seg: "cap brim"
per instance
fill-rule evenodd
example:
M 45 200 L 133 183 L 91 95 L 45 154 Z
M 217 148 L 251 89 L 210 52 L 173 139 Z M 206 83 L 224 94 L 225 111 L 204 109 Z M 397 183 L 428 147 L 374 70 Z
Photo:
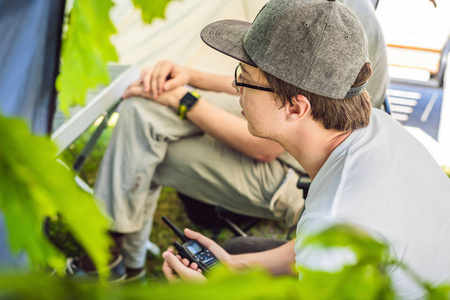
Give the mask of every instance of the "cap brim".
M 252 66 L 257 67 L 256 65 L 248 55 L 244 47 L 244 37 L 251 25 L 251 23 L 237 20 L 221 20 L 208 25 L 201 31 L 201 38 L 207 45 L 220 52 Z

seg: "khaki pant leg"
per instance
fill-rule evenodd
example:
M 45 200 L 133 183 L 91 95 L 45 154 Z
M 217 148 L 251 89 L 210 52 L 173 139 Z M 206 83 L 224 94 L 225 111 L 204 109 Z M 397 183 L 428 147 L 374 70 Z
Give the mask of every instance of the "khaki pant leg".
M 217 205 L 234 212 L 257 217 L 285 221 L 288 226 L 292 225 L 298 219 L 298 215 L 303 204 L 302 192 L 296 186 L 298 175 L 283 163 L 277 160 L 267 163 L 260 162 L 250 158 L 228 147 L 206 135 L 202 135 L 180 140 L 170 145 L 164 160 L 157 169 L 154 180 L 157 184 L 174 188 L 182 193 L 208 204 Z
M 107 150 L 105 154 L 96 180 L 95 195 L 103 202 L 107 212 L 114 222 L 112 230 L 124 233 L 134 232 L 141 229 L 144 223 L 153 213 L 153 209 L 149 209 L 153 204 L 145 203 L 156 201 L 149 194 L 150 184 L 156 168 L 165 157 L 168 145 L 182 137 L 198 134 L 200 130 L 190 122 L 180 120 L 171 109 L 148 100 L 140 98 L 130 98 L 121 103 L 120 116 L 113 133 Z

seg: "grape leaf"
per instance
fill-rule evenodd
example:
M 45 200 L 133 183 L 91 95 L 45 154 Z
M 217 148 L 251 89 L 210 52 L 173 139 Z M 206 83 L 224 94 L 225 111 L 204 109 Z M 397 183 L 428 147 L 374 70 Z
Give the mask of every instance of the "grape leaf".
M 56 87 L 59 92 L 60 108 L 67 113 L 69 107 L 75 104 L 84 104 L 84 100 L 88 89 L 97 87 L 99 83 L 107 84 L 109 81 L 109 75 L 107 71 L 107 61 L 118 61 L 118 56 L 114 47 L 109 40 L 110 36 L 117 32 L 109 17 L 110 8 L 115 4 L 110 0 L 75 0 L 74 4 L 69 16 L 69 20 L 68 29 L 63 40 L 61 55 L 61 72 L 56 81 Z
M 61 272 L 65 263 L 64 258 L 44 236 L 42 227 L 46 217 L 58 214 L 62 216 L 76 239 L 80 242 L 92 258 L 102 276 L 107 276 L 109 255 L 108 249 L 111 243 L 107 233 L 108 222 L 99 209 L 92 197 L 77 186 L 70 171 L 55 160 L 56 146 L 46 137 L 33 136 L 29 131 L 24 121 L 0 116 L 0 171 L 2 175 L 0 182 L 0 208 L 4 213 L 8 234 L 10 247 L 14 252 L 25 250 L 28 254 L 32 267 L 36 268 L 47 265 L 56 268 Z
M 56 88 L 59 93 L 59 108 L 67 114 L 68 108 L 76 104 L 84 105 L 87 90 L 109 82 L 109 75 L 107 71 L 107 63 L 110 61 L 118 61 L 118 56 L 114 46 L 110 43 L 110 36 L 116 33 L 116 29 L 109 17 L 109 12 L 114 3 L 110 0 L 75 0 L 73 7 L 69 15 L 68 29 L 63 40 L 61 54 L 61 70 L 56 82 Z M 142 11 L 142 17 L 145 22 L 150 23 L 156 18 L 164 18 L 165 12 L 167 5 L 171 0 L 132 0 L 134 5 Z
M 353 278 L 364 274 L 359 273 L 355 274 L 343 273 L 336 274 L 340 280 L 341 288 L 334 293 L 322 291 L 330 291 L 329 285 L 335 283 L 326 281 L 327 278 L 319 278 L 312 288 L 305 285 L 301 285 L 295 277 L 289 276 L 274 277 L 262 271 L 248 270 L 239 273 L 226 271 L 219 274 L 214 273 L 208 277 L 208 281 L 204 284 L 181 282 L 174 284 L 152 282 L 136 285 L 131 284 L 111 286 L 97 285 L 83 286 L 64 278 L 45 276 L 0 276 L 0 295 L 8 299 L 90 299 L 105 300 L 114 299 L 119 300 L 124 299 L 156 299 L 161 300 L 184 299 L 247 300 L 256 299 L 260 300 L 283 299 L 289 300 L 304 299 L 395 299 L 392 288 L 388 286 L 386 291 L 380 291 L 376 293 L 370 293 L 377 290 L 377 283 L 373 286 L 364 286 L 370 289 L 367 294 L 362 287 L 356 286 Z M 449 300 L 449 285 L 431 288 L 427 299 L 444 300 Z M 36 291 L 51 291 L 46 293 L 36 293 Z M 387 274 L 383 274 L 384 278 L 387 278 Z
M 133 4 L 142 11 L 142 18 L 145 22 L 150 23 L 156 18 L 164 18 L 165 16 L 165 11 L 168 3 L 172 1 L 173 0 L 155 0 L 151 1 L 145 0 L 132 0 Z

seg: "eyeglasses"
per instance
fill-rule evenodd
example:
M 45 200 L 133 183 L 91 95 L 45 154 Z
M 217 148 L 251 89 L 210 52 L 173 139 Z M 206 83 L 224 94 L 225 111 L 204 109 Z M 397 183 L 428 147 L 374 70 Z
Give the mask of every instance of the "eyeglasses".
M 240 65 L 241 64 L 238 64 L 235 70 L 235 83 L 236 89 L 239 94 L 241 93 L 239 87 L 244 87 L 248 88 L 253 89 L 270 92 L 274 92 L 274 90 L 272 88 L 256 86 L 255 85 L 247 84 L 242 82 L 238 82 L 237 79 L 242 79 L 242 71 Z

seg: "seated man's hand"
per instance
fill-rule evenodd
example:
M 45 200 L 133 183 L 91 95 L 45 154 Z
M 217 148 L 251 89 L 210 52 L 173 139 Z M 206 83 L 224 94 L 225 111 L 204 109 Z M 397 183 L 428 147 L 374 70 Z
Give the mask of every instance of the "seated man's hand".
M 180 86 L 176 88 L 169 91 L 163 93 L 156 98 L 154 98 L 150 92 L 146 92 L 144 86 L 139 79 L 131 84 L 125 91 L 122 96 L 123 100 L 130 97 L 137 96 L 149 99 L 159 103 L 163 105 L 171 107 L 177 110 L 179 105 L 180 99 L 186 94 L 188 90 L 184 86 Z
M 144 88 L 144 92 L 151 94 L 152 99 L 156 99 L 163 93 L 184 85 L 188 84 L 190 79 L 190 75 L 188 69 L 179 66 L 170 61 L 167 60 L 158 62 L 155 66 L 148 68 L 142 69 L 140 80 Z

